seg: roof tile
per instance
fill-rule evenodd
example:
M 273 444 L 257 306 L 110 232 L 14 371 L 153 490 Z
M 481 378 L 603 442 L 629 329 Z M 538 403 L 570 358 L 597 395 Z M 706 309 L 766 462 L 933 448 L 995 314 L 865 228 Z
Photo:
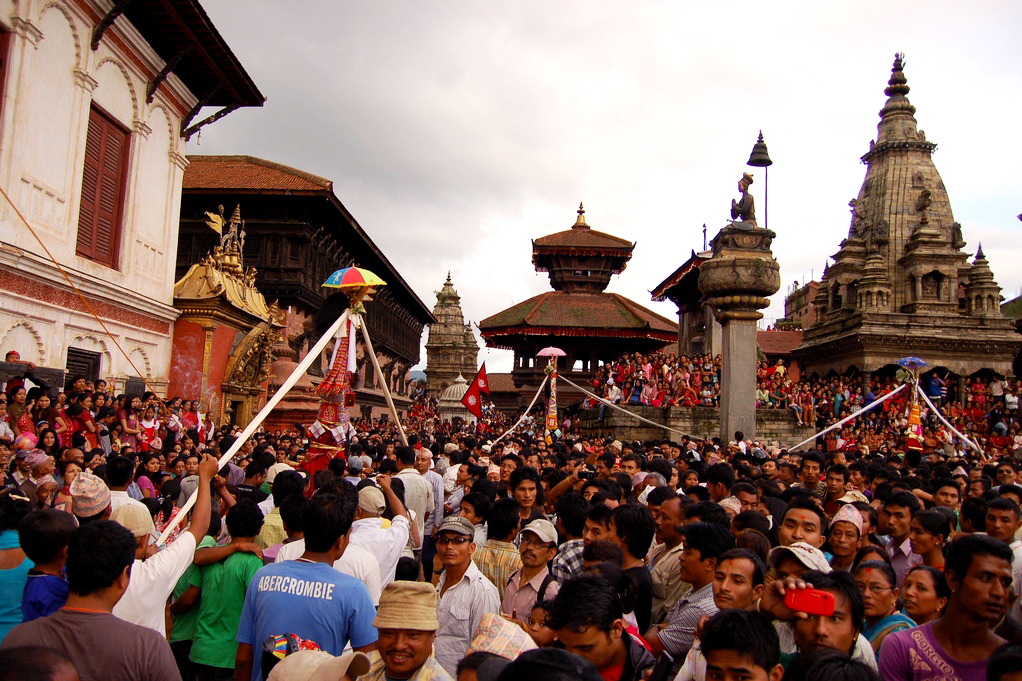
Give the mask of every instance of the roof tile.
M 289 191 L 332 191 L 332 181 L 282 164 L 250 156 L 238 155 L 190 155 L 183 179 L 183 189 L 202 189 L 235 190 L 248 189 Z

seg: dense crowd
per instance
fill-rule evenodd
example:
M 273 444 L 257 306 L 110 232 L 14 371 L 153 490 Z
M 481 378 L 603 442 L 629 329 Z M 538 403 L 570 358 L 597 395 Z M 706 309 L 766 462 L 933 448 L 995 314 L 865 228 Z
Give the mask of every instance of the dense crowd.
M 625 405 L 719 407 L 720 356 L 698 355 L 691 357 L 658 352 L 648 355 L 628 354 L 598 369 L 593 382 L 594 392 L 613 404 Z M 756 408 L 789 410 L 797 424 L 820 432 L 851 416 L 855 412 L 896 390 L 901 383 L 894 372 L 883 378 L 871 377 L 867 385 L 860 373 L 847 376 L 808 377 L 792 380 L 782 359 L 772 364 L 761 360 L 757 367 Z M 1008 380 L 994 375 L 969 377 L 961 394 L 956 383 L 935 371 L 923 375 L 921 386 L 945 419 L 993 458 L 1022 451 L 1022 424 L 1018 409 L 1022 387 L 1017 379 Z M 906 426 L 906 409 L 912 393 L 905 390 L 876 408 L 844 423 L 840 428 L 828 433 L 820 444 L 825 450 L 866 448 L 888 451 L 899 445 Z M 928 409 L 921 434 L 927 448 L 959 449 L 968 445 Z M 599 409 L 601 420 L 606 413 L 606 406 L 591 398 L 584 406 Z
M 623 681 L 711 679 L 1006 680 L 1022 668 L 1022 501 L 1015 383 L 971 381 L 964 404 L 935 385 L 925 386 L 951 420 L 982 443 L 980 454 L 940 429 L 944 427 L 924 409 L 925 435 L 917 448 L 906 436 L 902 394 L 804 452 L 746 438 L 635 442 L 567 435 L 551 443 L 540 437 L 541 424 L 497 440 L 507 419 L 458 428 L 441 419 L 435 403 L 422 396 L 407 416 L 408 445 L 388 420 L 358 419 L 345 450 L 309 475 L 305 429 L 257 433 L 222 468 L 216 460 L 236 445 L 237 429 L 221 427 L 188 400 L 114 395 L 82 379 L 55 398 L 15 383 L 5 389 L 0 430 L 0 679 L 145 679 L 509 681 L 541 678 Z M 861 387 L 853 376 L 808 383 L 815 425 L 839 419 L 894 382 Z M 648 380 L 640 363 L 628 371 L 632 382 Z M 612 367 L 607 380 L 630 382 Z

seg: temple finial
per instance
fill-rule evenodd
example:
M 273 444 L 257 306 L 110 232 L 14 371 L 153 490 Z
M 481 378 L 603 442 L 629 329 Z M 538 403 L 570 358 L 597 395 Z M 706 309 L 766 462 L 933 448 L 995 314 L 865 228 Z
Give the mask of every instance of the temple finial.
M 891 70 L 892 74 L 889 80 L 888 86 L 884 92 L 889 98 L 897 95 L 904 96 L 908 94 L 910 89 L 903 71 L 904 65 L 904 53 L 896 53 L 894 62 Z
M 978 245 L 978 249 L 975 258 L 977 260 L 985 258 L 982 248 L 982 246 L 981 241 Z
M 580 201 L 579 208 L 577 211 L 578 216 L 575 223 L 574 227 L 587 228 L 588 226 L 586 223 L 584 216 L 585 212 L 582 201 L 581 203 Z
M 446 283 L 451 283 L 451 275 L 450 271 L 448 271 L 446 281 Z

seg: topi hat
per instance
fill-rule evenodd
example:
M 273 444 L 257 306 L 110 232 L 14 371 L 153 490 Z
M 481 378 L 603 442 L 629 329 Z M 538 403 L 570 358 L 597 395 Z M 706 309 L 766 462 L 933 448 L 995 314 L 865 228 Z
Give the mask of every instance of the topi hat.
M 373 624 L 377 629 L 407 629 L 423 631 L 436 631 L 439 627 L 437 615 L 437 595 L 436 588 L 428 582 L 413 582 L 399 580 L 388 583 L 380 595 L 379 606 Z
M 352 652 L 336 657 L 322 650 L 300 650 L 286 656 L 274 666 L 266 681 L 344 681 L 346 676 L 354 679 L 367 673 L 371 666 L 370 658 L 363 652 Z
M 132 504 L 126 504 L 119 507 L 112 512 L 110 519 L 120 524 L 130 531 L 136 538 L 149 535 L 155 529 L 151 514 L 145 506 Z
M 50 456 L 40 449 L 31 449 L 25 458 L 25 461 L 28 466 L 32 468 L 45 464 L 50 458 Z
M 863 521 L 862 516 L 858 509 L 853 506 L 849 503 L 840 507 L 833 517 L 830 523 L 831 527 L 838 522 L 847 522 L 855 526 L 860 536 L 862 535 L 863 527 Z
M 86 518 L 94 516 L 105 510 L 110 504 L 110 492 L 105 482 L 98 477 L 84 470 L 76 476 L 69 486 L 69 492 L 72 497 L 72 511 L 75 516 Z
M 358 506 L 367 516 L 374 517 L 380 517 L 386 508 L 384 493 L 378 488 L 370 485 L 362 488 L 358 493 Z

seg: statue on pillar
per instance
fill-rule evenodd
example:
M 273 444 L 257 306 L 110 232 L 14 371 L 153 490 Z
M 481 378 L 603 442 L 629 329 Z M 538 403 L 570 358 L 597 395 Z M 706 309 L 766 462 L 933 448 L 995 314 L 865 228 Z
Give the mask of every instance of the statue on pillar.
M 749 186 L 753 183 L 753 178 L 749 173 L 744 173 L 738 184 L 738 189 L 742 195 L 739 201 L 732 200 L 731 215 L 733 222 L 733 226 L 743 229 L 750 229 L 758 226 L 755 215 L 755 208 L 754 199 L 752 195 L 748 193 Z

